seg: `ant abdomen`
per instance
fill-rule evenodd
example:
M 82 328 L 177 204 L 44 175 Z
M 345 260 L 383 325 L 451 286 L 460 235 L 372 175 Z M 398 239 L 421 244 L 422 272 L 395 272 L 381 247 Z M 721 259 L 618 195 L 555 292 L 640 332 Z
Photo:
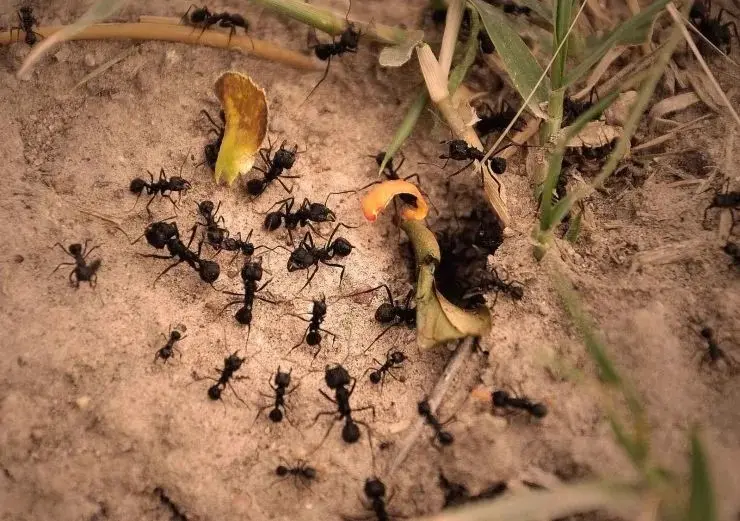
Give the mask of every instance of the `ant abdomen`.
M 306 342 L 309 346 L 313 346 L 318 345 L 321 341 L 321 337 L 319 333 L 317 332 L 311 331 L 306 334 Z
M 333 250 L 335 254 L 341 257 L 347 256 L 352 252 L 353 248 L 352 244 L 349 241 L 342 237 L 338 237 L 334 242 L 333 246 Z
M 252 311 L 246 307 L 242 307 L 235 313 L 235 317 L 238 322 L 243 325 L 250 325 L 252 320 Z
M 283 414 L 281 410 L 277 408 L 273 408 L 270 412 L 268 416 L 271 421 L 275 423 L 277 423 L 281 422 L 283 418 Z
M 130 186 L 130 191 L 135 194 L 139 194 L 147 187 L 147 183 L 144 179 L 136 178 L 131 181 Z
M 370 373 L 369 378 L 372 383 L 375 384 L 379 383 L 381 381 L 382 377 L 381 373 L 378 371 L 374 371 Z
M 282 215 L 278 212 L 272 212 L 267 214 L 264 223 L 264 228 L 270 231 L 274 231 L 280 227 L 282 223 Z
M 219 278 L 220 274 L 220 266 L 214 261 L 205 260 L 201 260 L 200 276 L 203 281 L 207 283 L 213 283 Z
M 388 323 L 394 321 L 396 317 L 396 310 L 394 305 L 390 303 L 386 302 L 380 305 L 377 309 L 375 313 L 375 320 L 381 323 Z
M 247 192 L 251 195 L 255 196 L 263 193 L 265 186 L 265 182 L 261 179 L 252 179 L 247 182 Z
M 342 432 L 342 439 L 347 443 L 353 443 L 357 442 L 360 438 L 360 430 L 358 425 L 354 423 L 347 422 L 343 427 Z
M 215 400 L 220 400 L 221 396 L 221 389 L 218 384 L 215 384 L 208 389 L 208 397 L 212 400 L 217 401 Z

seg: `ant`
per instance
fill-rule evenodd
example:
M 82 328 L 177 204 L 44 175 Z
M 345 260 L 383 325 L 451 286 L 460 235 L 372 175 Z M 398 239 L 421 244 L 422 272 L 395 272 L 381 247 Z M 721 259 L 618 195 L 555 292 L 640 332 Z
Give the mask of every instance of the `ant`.
M 334 212 L 325 205 L 331 195 L 331 192 L 327 197 L 324 204 L 318 203 L 311 203 L 306 197 L 295 212 L 292 211 L 295 201 L 295 197 L 290 197 L 276 202 L 270 208 L 278 207 L 276 211 L 267 213 L 264 223 L 264 228 L 269 231 L 274 231 L 284 224 L 288 232 L 292 245 L 293 241 L 292 231 L 296 229 L 299 225 L 302 227 L 308 226 L 313 229 L 310 223 L 335 222 L 336 216 Z
M 225 240 L 229 234 L 228 230 L 218 224 L 225 224 L 224 216 L 216 217 L 221 205 L 220 201 L 214 210 L 214 203 L 208 199 L 198 204 L 198 212 L 199 216 L 204 218 L 204 223 L 199 222 L 196 224 L 206 228 L 206 240 L 210 245 L 216 249 L 221 249 Z
M 159 497 L 161 503 L 169 509 L 172 516 L 172 521 L 188 521 L 187 517 L 180 509 L 171 499 L 161 487 L 156 487 L 153 492 Z
M 484 158 L 485 153 L 479 149 L 468 144 L 465 140 L 460 139 L 450 140 L 442 143 L 448 144 L 448 153 L 439 156 L 440 159 L 463 161 L 470 160 L 470 162 L 459 170 L 446 177 L 449 179 L 457 175 L 469 167 L 476 160 L 480 161 Z M 506 171 L 507 165 L 506 159 L 502 157 L 498 157 L 494 155 L 487 160 L 489 169 L 497 174 L 502 174 Z M 499 153 L 512 144 L 511 142 L 495 152 Z
M 735 22 L 730 22 L 722 24 L 721 20 L 722 16 L 726 11 L 722 7 L 719 11 L 715 19 L 711 17 L 712 0 L 707 0 L 704 2 L 697 2 L 692 5 L 689 16 L 690 20 L 696 27 L 701 34 L 715 46 L 721 50 L 726 50 L 726 54 L 730 55 L 731 49 L 731 40 L 732 36 L 730 29 L 731 27 L 736 38 L 740 40 Z
M 165 172 L 164 168 L 161 168 L 158 181 L 154 182 L 154 175 L 149 171 L 147 171 L 151 180 L 148 184 L 143 178 L 136 178 L 132 180 L 129 187 L 131 192 L 137 195 L 137 199 L 131 210 L 135 208 L 142 193 L 146 191 L 147 195 L 153 195 L 146 207 L 148 214 L 152 213 L 149 207 L 158 194 L 165 198 L 169 199 L 175 208 L 178 208 L 176 203 L 170 195 L 174 192 L 178 192 L 180 199 L 182 194 L 191 188 L 191 183 L 180 176 L 173 176 L 168 179 Z M 180 173 L 183 170 L 181 166 Z M 165 192 L 171 192 L 166 195 Z
M 250 241 L 253 230 L 251 230 L 247 235 L 246 239 L 242 239 L 241 232 L 238 232 L 236 238 L 229 237 L 225 238 L 221 244 L 221 249 L 228 251 L 233 251 L 237 253 L 231 263 L 235 259 L 237 254 L 241 253 L 246 257 L 250 257 L 258 248 L 267 248 L 264 246 L 259 246 L 255 247 L 253 243 Z
M 382 363 L 376 359 L 372 360 L 380 366 L 376 368 L 369 368 L 366 372 L 371 371 L 369 377 L 370 381 L 374 384 L 380 383 L 382 389 L 386 374 L 396 380 L 398 379 L 391 373 L 391 370 L 400 366 L 408 359 L 403 352 L 390 348 L 386 354 L 386 361 Z
M 708 342 L 707 352 L 701 357 L 700 367 L 704 365 L 704 363 L 709 362 L 713 367 L 720 359 L 724 359 L 728 366 L 732 367 L 736 363 L 734 359 L 725 353 L 723 349 L 718 344 L 713 329 L 709 327 L 704 327 L 699 334 Z
M 508 392 L 504 390 L 498 390 L 492 393 L 492 403 L 494 407 L 501 408 L 520 409 L 525 411 L 535 418 L 544 418 L 548 412 L 546 405 L 542 403 L 532 401 L 526 397 L 519 397 L 513 396 Z
M 288 390 L 291 382 L 291 377 L 292 369 L 287 372 L 282 372 L 279 366 L 274 376 L 274 385 L 268 378 L 268 383 L 275 393 L 274 400 L 274 405 L 268 405 L 260 408 L 255 417 L 255 423 L 261 412 L 269 408 L 273 407 L 268 416 L 271 421 L 275 423 L 280 423 L 285 415 L 284 411 L 287 407 L 285 401 L 285 396 L 296 390 L 300 384 L 296 384 L 292 389 Z M 271 398 L 269 395 L 259 393 L 263 396 Z
M 496 292 L 496 296 L 494 302 L 494 306 L 500 292 L 505 293 L 515 300 L 521 300 L 524 295 L 524 287 L 522 283 L 516 280 L 507 282 L 500 278 L 495 268 L 492 267 L 487 270 L 480 270 L 476 273 L 477 279 L 475 287 L 466 293 L 462 299 L 474 299 L 483 293 L 492 290 Z
M 729 233 L 731 235 L 735 222 L 734 210 L 740 209 L 740 191 L 725 191 L 724 193 L 720 192 L 715 194 L 709 206 L 705 209 L 702 223 L 706 223 L 707 215 L 708 211 L 713 208 L 724 208 L 729 209 L 732 215 L 732 224 Z M 729 189 L 729 179 L 725 185 L 725 190 Z
M 321 331 L 332 336 L 334 341 L 337 338 L 335 334 L 320 327 L 323 322 L 328 311 L 328 307 L 325 301 L 323 294 L 320 300 L 313 300 L 312 309 L 310 313 L 310 319 L 300 315 L 292 314 L 290 315 L 309 323 L 306 330 L 302 336 L 301 341 L 291 348 L 286 355 L 290 353 L 305 342 L 311 347 L 318 346 L 318 348 L 314 354 L 313 359 L 317 357 L 322 348 L 321 343 L 322 338 Z
M 249 27 L 249 23 L 242 15 L 225 12 L 221 13 L 213 13 L 206 6 L 198 8 L 192 4 L 186 13 L 182 17 L 182 21 L 189 21 L 191 25 L 202 27 L 201 35 L 212 26 L 218 24 L 219 27 L 226 28 L 230 28 L 229 39 L 227 46 L 235 32 L 237 27 L 242 27 L 246 33 Z M 188 19 L 188 14 L 193 7 L 196 7 L 193 11 Z
M 268 147 L 259 149 L 260 156 L 268 169 L 266 170 L 256 167 L 252 167 L 263 174 L 263 179 L 250 179 L 247 183 L 247 192 L 251 195 L 256 197 L 263 193 L 266 189 L 268 185 L 277 180 L 288 193 L 292 193 L 292 188 L 289 189 L 283 182 L 282 179 L 291 179 L 298 178 L 301 176 L 288 175 L 284 175 L 284 171 L 292 168 L 295 162 L 297 153 L 297 145 L 289 149 L 285 148 L 285 141 L 281 144 L 279 149 L 275 153 L 273 158 L 272 153 L 272 144 L 268 139 Z
M 78 243 L 69 244 L 69 249 L 65 249 L 58 241 L 54 246 L 58 246 L 68 255 L 74 259 L 74 263 L 65 262 L 58 265 L 52 272 L 53 275 L 61 266 L 74 266 L 73 270 L 70 272 L 69 277 L 70 284 L 74 284 L 77 289 L 82 281 L 87 281 L 93 288 L 97 282 L 97 273 L 102 263 L 101 259 L 92 260 L 89 264 L 86 260 L 87 256 L 100 246 L 94 246 L 88 250 L 87 248 L 89 239 L 84 242 L 84 246 Z
M 477 114 L 480 119 L 474 124 L 474 128 L 477 134 L 482 137 L 496 131 L 500 132 L 504 131 L 512 119 L 516 116 L 517 112 L 504 102 L 500 110 L 494 111 L 487 103 L 481 106 L 485 109 Z M 521 120 L 517 120 L 511 129 L 516 130 L 521 130 Z
M 270 283 L 272 279 L 268 280 L 258 288 L 256 283 L 261 280 L 263 275 L 263 270 L 260 257 L 259 262 L 245 262 L 241 270 L 241 276 L 244 287 L 243 295 L 239 293 L 231 292 L 224 292 L 225 294 L 243 297 L 238 300 L 231 301 L 222 309 L 221 313 L 231 306 L 238 304 L 244 304 L 234 315 L 238 322 L 251 328 L 253 305 L 255 298 L 271 304 L 278 304 L 276 302 L 256 294 L 262 290 Z
M 582 114 L 591 108 L 594 104 L 594 99 L 598 97 L 594 87 L 590 92 L 588 101 L 577 101 L 566 95 L 563 100 L 562 119 L 562 126 L 565 127 L 571 124 Z
M 224 369 L 215 368 L 216 371 L 221 373 L 218 379 L 206 376 L 201 378 L 195 378 L 199 380 L 205 378 L 216 381 L 216 383 L 210 387 L 207 392 L 209 399 L 214 401 L 221 400 L 222 394 L 227 385 L 238 399 L 246 406 L 246 403 L 236 392 L 231 385 L 230 380 L 240 379 L 240 377 L 235 377 L 234 373 L 240 369 L 246 359 L 237 356 L 237 350 L 224 359 Z
M 740 246 L 736 243 L 728 241 L 723 248 L 723 251 L 732 258 L 732 265 L 736 266 L 740 266 Z
M 372 346 L 376 342 L 392 328 L 399 325 L 404 324 L 411 328 L 416 327 L 416 308 L 411 306 L 411 300 L 414 293 L 413 289 L 409 291 L 404 301 L 403 305 L 399 305 L 393 297 L 389 287 L 385 284 L 366 290 L 348 295 L 346 297 L 351 297 L 373 292 L 381 288 L 386 289 L 388 300 L 380 305 L 376 310 L 375 315 L 375 320 L 382 324 L 389 324 L 373 341 L 363 352 L 367 352 Z
M 353 245 L 346 239 L 340 236 L 333 240 L 333 238 L 340 226 L 350 229 L 354 227 L 352 227 L 339 223 L 332 232 L 324 247 L 316 247 L 310 231 L 306 233 L 296 249 L 290 252 L 290 256 L 287 265 L 287 270 L 291 272 L 299 270 L 306 270 L 307 274 L 307 280 L 299 292 L 305 288 L 312 280 L 319 268 L 319 263 L 329 266 L 341 269 L 339 284 L 341 285 L 345 269 L 343 265 L 330 262 L 336 256 L 342 258 L 347 256 L 353 251 Z M 312 266 L 316 266 L 314 270 L 309 276 L 308 272 Z
M 443 509 L 470 503 L 474 503 L 486 499 L 493 499 L 499 496 L 508 490 L 508 484 L 504 481 L 496 482 L 483 490 L 479 494 L 471 495 L 465 485 L 449 481 L 444 475 L 440 473 L 439 478 L 440 487 L 444 490 L 445 500 Z
M 33 31 L 33 26 L 38 24 L 38 20 L 33 15 L 33 8 L 26 6 L 20 8 L 17 12 L 20 26 L 14 27 L 10 29 L 10 35 L 12 39 L 12 31 L 18 31 L 18 38 L 20 37 L 20 33 L 22 30 L 25 34 L 25 38 L 24 40 L 27 45 L 32 46 L 38 41 L 38 37 L 44 38 L 40 34 Z
M 301 482 L 307 489 L 312 480 L 313 481 L 317 477 L 317 473 L 316 469 L 308 465 L 306 461 L 301 459 L 297 461 L 296 465 L 292 466 L 282 464 L 276 467 L 275 472 L 281 479 L 277 481 L 281 481 L 292 475 L 294 478 L 296 485 Z
M 213 133 L 217 134 L 214 140 L 204 146 L 204 161 L 197 166 L 205 164 L 212 170 L 215 170 L 215 168 L 219 152 L 224 137 L 225 129 L 225 114 L 223 110 L 218 114 L 223 124 L 218 125 L 207 111 L 204 109 L 200 112 L 205 115 L 213 127 L 209 131 L 209 135 Z
M 523 15 L 527 16 L 531 14 L 531 8 L 524 6 L 520 6 L 513 2 L 509 1 L 504 1 L 502 7 L 503 12 L 506 13 L 516 15 Z
M 189 249 L 197 229 L 197 225 L 193 227 L 187 246 L 180 240 L 179 231 L 176 224 L 162 221 L 147 227 L 145 234 L 149 243 L 158 249 L 167 248 L 169 255 L 146 254 L 139 254 L 145 257 L 163 259 L 172 259 L 178 257 L 177 261 L 168 267 L 156 277 L 153 283 L 153 287 L 159 279 L 170 270 L 184 261 L 199 273 L 201 280 L 210 284 L 216 281 L 220 274 L 220 268 L 217 262 L 201 258 L 202 240 L 199 244 L 197 253 Z
M 169 332 L 169 338 L 163 334 L 162 335 L 166 340 L 166 344 L 156 352 L 154 362 L 161 358 L 163 363 L 167 363 L 168 359 L 172 357 L 175 351 L 177 351 L 181 358 L 182 355 L 175 345 L 175 344 L 187 337 L 182 335 L 182 333 L 177 328 Z M 182 325 L 183 332 L 187 329 Z
M 330 433 L 336 421 L 344 419 L 345 423 L 343 427 L 341 437 L 347 443 L 356 443 L 360 438 L 360 430 L 358 425 L 364 426 L 368 432 L 368 436 L 370 440 L 370 427 L 364 422 L 352 418 L 352 413 L 370 409 L 375 419 L 375 410 L 373 405 L 354 409 L 350 406 L 350 399 L 356 384 L 356 379 L 352 378 L 344 367 L 340 365 L 332 367 L 327 366 L 325 372 L 325 383 L 335 394 L 334 400 L 320 388 L 319 392 L 327 399 L 337 405 L 337 411 L 326 411 L 318 413 L 314 420 L 314 424 L 323 415 L 336 415 L 320 444 L 324 442 Z M 371 448 L 373 443 L 369 441 Z M 351 384 L 350 388 L 346 387 Z
M 425 420 L 428 425 L 430 425 L 435 432 L 432 441 L 436 440 L 443 446 L 447 446 L 453 443 L 454 439 L 453 434 L 443 429 L 443 425 L 436 416 L 432 413 L 430 404 L 425 397 L 423 400 L 419 402 L 417 408 L 418 412 Z
M 341 34 L 338 42 L 332 37 L 332 43 L 320 43 L 316 37 L 315 30 L 311 29 L 307 35 L 310 41 L 309 48 L 313 50 L 317 58 L 322 61 L 326 61 L 327 65 L 324 73 L 319 81 L 310 92 L 303 103 L 312 95 L 326 78 L 328 74 L 332 57 L 335 56 L 341 57 L 344 53 L 357 53 L 361 32 L 357 31 L 352 23 L 348 21 L 348 16 L 351 9 L 351 0 L 350 0 L 346 18 L 347 26 Z
M 387 504 L 392 498 L 392 493 L 390 498 L 386 501 L 386 486 L 379 478 L 375 477 L 366 479 L 364 487 L 364 493 L 366 497 L 370 502 L 370 505 L 364 505 L 366 510 L 373 512 L 378 521 L 389 521 L 392 517 L 387 509 Z M 358 519 L 345 516 L 341 516 L 347 521 L 355 521 Z M 369 517 L 361 518 L 362 519 L 369 519 Z

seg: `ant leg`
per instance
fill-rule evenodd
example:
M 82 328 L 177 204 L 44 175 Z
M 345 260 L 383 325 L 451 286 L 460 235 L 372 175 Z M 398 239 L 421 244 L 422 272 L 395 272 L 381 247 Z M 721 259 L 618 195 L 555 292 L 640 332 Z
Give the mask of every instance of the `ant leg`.
M 330 55 L 327 60 L 327 65 L 325 69 L 324 73 L 319 81 L 313 88 L 308 95 L 304 100 L 301 105 L 305 104 L 305 103 L 313 94 L 321 84 L 326 78 L 328 74 L 331 62 L 332 56 Z
M 345 266 L 339 264 L 322 261 L 323 264 L 332 267 L 336 268 L 340 268 L 340 273 L 339 286 L 341 286 L 345 270 Z
M 448 180 L 455 176 L 456 176 L 465 170 L 472 165 L 474 161 L 472 161 L 467 164 L 454 173 L 448 176 L 447 177 Z
M 97 246 L 94 246 L 89 250 L 83 253 L 83 259 L 86 259 L 92 252 L 100 247 L 100 245 L 95 245 Z M 86 242 L 87 244 L 87 241 Z
M 156 197 L 157 194 L 155 193 L 151 198 L 146 206 L 146 209 L 149 216 L 151 217 L 152 213 L 150 209 L 150 206 Z
M 289 355 L 290 353 L 303 344 L 307 333 L 308 333 L 309 330 L 308 326 L 301 338 L 300 342 L 295 345 L 287 352 L 285 356 Z
M 168 267 L 156 277 L 152 284 L 152 287 L 154 287 L 159 279 L 165 274 L 173 268 L 183 262 L 182 260 L 178 260 L 177 262 L 173 264 Z
M 50 274 L 50 275 L 56 272 L 60 267 L 65 266 L 74 266 L 77 264 L 68 262 L 66 263 L 60 263 Z
M 169 194 L 165 196 L 162 197 L 169 199 L 171 203 L 173 206 L 173 207 L 177 209 L 178 207 L 177 203 L 172 199 L 171 194 Z M 179 196 L 179 200 L 181 199 L 182 195 L 180 192 Z
M 65 253 L 71 257 L 74 257 L 61 243 L 57 242 L 51 247 L 59 246 Z
M 293 187 L 289 188 L 286 186 L 280 178 L 280 176 L 276 178 L 277 180 L 286 191 L 286 192 L 291 193 L 292 193 Z M 281 176 L 286 178 L 289 176 Z
M 255 416 L 255 417 L 250 427 L 254 425 L 258 419 L 260 415 L 263 411 L 272 407 L 274 406 L 271 404 L 265 406 L 260 408 Z
M 284 207 L 285 213 L 290 213 L 295 199 L 293 196 L 291 196 L 284 199 L 277 201 L 263 212 L 257 212 L 258 214 L 263 215 L 268 214 L 274 207 L 278 206 L 277 212 L 280 212 L 280 207 Z M 246 241 L 248 241 L 251 236 L 253 230 L 251 230 L 247 237 Z
M 393 300 L 391 292 L 389 288 L 385 283 L 370 289 L 342 296 L 341 298 L 347 298 L 357 296 L 364 294 L 371 293 L 381 288 L 385 288 L 387 292 L 389 298 L 389 302 L 393 305 Z
M 230 382 L 227 382 L 227 384 L 231 390 L 232 392 L 237 398 L 240 401 L 246 406 L 247 406 L 246 402 L 238 395 L 233 387 Z
M 358 227 L 356 226 L 350 226 L 343 223 L 338 223 L 332 232 L 327 242 L 327 245 L 330 244 L 335 234 L 341 226 L 347 229 L 353 229 Z
M 219 313 L 219 315 L 223 314 L 228 308 L 234 305 L 241 304 L 243 303 L 243 300 L 235 300 L 230 302 L 225 306 L 222 309 Z
M 367 352 L 373 345 L 391 329 L 399 325 L 397 322 L 386 327 L 371 343 L 363 352 L 363 354 Z
M 307 277 L 307 281 L 306 282 L 301 288 L 299 291 L 299 293 L 308 286 L 314 277 L 318 270 L 318 266 L 317 264 L 312 274 L 311 275 Z

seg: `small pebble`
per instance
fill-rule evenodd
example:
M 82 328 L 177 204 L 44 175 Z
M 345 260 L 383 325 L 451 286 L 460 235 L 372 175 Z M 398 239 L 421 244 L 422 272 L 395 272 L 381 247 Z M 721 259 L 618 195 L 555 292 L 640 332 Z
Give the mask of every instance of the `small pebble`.
M 78 408 L 82 410 L 87 409 L 90 404 L 91 400 L 92 399 L 88 396 L 80 396 L 75 402 Z
M 91 68 L 96 66 L 96 61 L 92 54 L 89 53 L 84 56 L 84 63 L 86 66 Z

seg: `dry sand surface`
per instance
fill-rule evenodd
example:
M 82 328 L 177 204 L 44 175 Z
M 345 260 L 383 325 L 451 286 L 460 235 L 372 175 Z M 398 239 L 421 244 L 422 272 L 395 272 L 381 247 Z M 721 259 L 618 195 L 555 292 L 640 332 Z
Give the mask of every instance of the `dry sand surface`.
M 341 221 L 358 227 L 341 233 L 357 247 L 346 260 L 346 274 L 339 290 L 337 270 L 321 268 L 310 287 L 298 294 L 305 275 L 285 272 L 286 254 L 280 250 L 264 255 L 270 294 L 283 304 L 256 303 L 248 346 L 245 328 L 221 310 L 230 297 L 202 283 L 186 265 L 175 268 L 152 287 L 152 281 L 168 262 L 139 256 L 153 251 L 143 240 L 132 246 L 121 230 L 133 238 L 141 234 L 149 221 L 142 200 L 133 213 L 129 180 L 163 168 L 172 175 L 186 159 L 183 175 L 193 183 L 176 216 L 182 230 L 193 225 L 198 200 L 220 201 L 227 227 L 245 233 L 254 227 L 256 243 L 273 245 L 285 240 L 284 232 L 264 233 L 259 213 L 286 194 L 276 183 L 252 203 L 241 188 L 215 187 L 209 170 L 195 169 L 188 152 L 200 161 L 209 126 L 198 111 L 219 112 L 212 85 L 222 70 L 235 69 L 249 74 L 268 94 L 270 139 L 299 144 L 295 196 L 321 201 L 328 192 L 355 188 L 375 179 L 373 154 L 387 145 L 421 79 L 415 66 L 384 70 L 377 63 L 378 46 L 362 41 L 359 53 L 336 60 L 326 81 L 304 107 L 297 108 L 321 75 L 210 48 L 164 43 L 84 42 L 66 44 L 41 62 L 28 82 L 13 76 L 29 49 L 22 43 L 0 48 L 0 92 L 2 179 L 0 281 L 0 520 L 171 519 L 171 514 L 152 491 L 160 486 L 191 520 L 273 519 L 316 520 L 363 514 L 360 498 L 365 478 L 382 472 L 416 413 L 416 402 L 432 389 L 450 354 L 445 348 L 418 351 L 411 330 L 394 328 L 365 355 L 361 352 L 382 329 L 371 318 L 383 294 L 334 301 L 330 297 L 387 282 L 399 297 L 411 288 L 399 245 L 403 240 L 386 214 L 375 224 L 364 223 L 355 196 L 349 194 L 330 200 Z M 698 149 L 699 162 L 677 155 L 646 166 L 647 182 L 614 198 L 598 193 L 587 204 L 590 220 L 579 244 L 560 243 L 550 256 L 560 258 L 601 329 L 619 368 L 634 381 L 649 410 L 656 459 L 681 474 L 687 471 L 688 427 L 703 425 L 725 520 L 740 510 L 740 380 L 721 368 L 698 367 L 705 344 L 697 333 L 705 323 L 714 328 L 725 351 L 740 359 L 740 284 L 713 232 L 700 224 L 713 191 L 695 195 L 696 184 L 672 186 L 677 179 L 706 176 L 710 164 L 730 175 L 737 175 L 736 132 L 723 114 L 670 142 L 665 150 Z M 437 479 L 438 472 L 476 492 L 498 481 L 552 483 L 597 476 L 630 478 L 632 466 L 614 442 L 600 399 L 595 371 L 543 268 L 532 259 L 529 231 L 537 214 L 520 153 L 512 162 L 505 179 L 514 231 L 491 260 L 527 286 L 520 303 L 502 296 L 493 309 L 494 329 L 482 342 L 491 354 L 473 356 L 440 411 L 457 440 L 440 452 L 423 437 L 399 472 L 388 481 L 394 492 L 391 510 L 409 516 L 438 512 L 444 500 Z M 411 360 L 380 390 L 361 377 L 352 398 L 353 406 L 375 405 L 376 418 L 367 410 L 356 417 L 371 424 L 375 448 L 373 464 L 364 429 L 360 444 L 343 444 L 338 426 L 317 450 L 330 422 L 327 416 L 312 425 L 316 414 L 333 406 L 320 395 L 325 364 L 342 361 L 357 378 L 392 346 L 402 348 Z M 448 194 L 438 168 L 418 164 L 436 161 L 446 130 L 433 131 L 434 118 L 426 113 L 405 151 L 407 173 L 419 172 L 425 189 L 445 216 L 468 211 L 478 193 L 474 176 L 457 176 Z M 517 389 L 548 404 L 551 413 L 540 423 L 529 423 L 523 416 L 498 417 L 468 395 L 475 385 Z M 102 263 L 96 288 L 69 286 L 66 268 L 50 275 L 57 263 L 69 261 L 54 242 L 66 245 L 90 238 Z M 324 327 L 338 335 L 315 359 L 305 344 L 286 356 L 307 325 L 289 314 L 309 311 L 311 299 L 324 293 L 331 301 Z M 248 7 L 255 36 L 305 50 L 306 26 Z M 292 370 L 298 389 L 288 396 L 290 423 L 273 424 L 256 410 L 267 403 L 268 380 L 279 365 Z M 228 390 L 221 405 L 206 398 L 209 381 L 194 381 L 193 374 L 210 375 L 237 348 L 247 359 L 234 386 L 246 407 Z M 418 22 L 424 1 L 353 3 L 353 15 L 390 24 Z M 83 13 L 88 1 L 35 1 L 36 16 L 45 24 L 67 23 Z M 308 459 L 319 475 L 309 491 L 288 480 L 276 483 L 275 468 L 282 460 Z M 133 0 L 119 15 L 131 21 L 139 14 L 172 15 L 186 11 L 189 2 L 147 2 Z M 170 326 L 186 324 L 188 337 L 179 344 L 182 355 L 164 364 L 152 360 Z M 630 270 L 635 254 L 676 243 L 684 254 L 677 261 Z M 222 253 L 223 273 L 215 288 L 240 292 L 238 264 Z M 76 91 L 72 87 L 95 67 L 128 49 L 132 54 Z M 14 25 L 15 3 L 3 1 L 0 26 Z M 155 220 L 174 214 L 167 200 L 152 203 Z M 490 81 L 490 73 L 476 65 L 470 80 L 478 88 Z M 706 109 L 694 107 L 677 118 L 688 121 Z M 566 378 L 577 368 L 581 379 Z

